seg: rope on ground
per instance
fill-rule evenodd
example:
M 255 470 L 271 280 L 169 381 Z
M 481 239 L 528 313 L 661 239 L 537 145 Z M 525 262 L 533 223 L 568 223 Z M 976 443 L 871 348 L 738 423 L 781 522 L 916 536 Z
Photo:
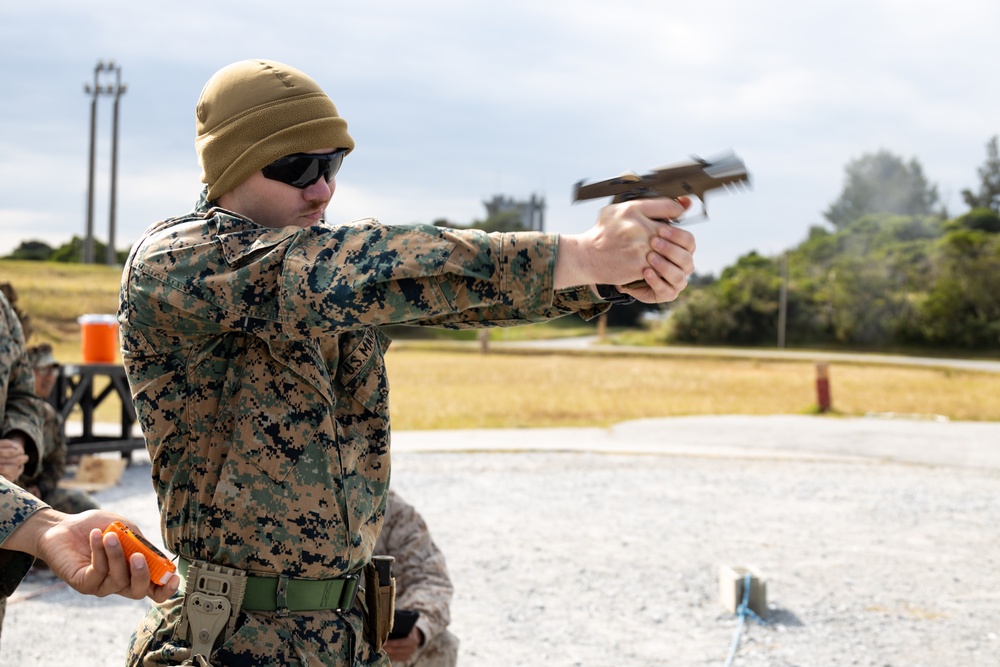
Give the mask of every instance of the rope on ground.
M 741 605 L 737 608 L 736 613 L 739 618 L 739 623 L 731 645 L 730 651 L 724 667 L 731 667 L 733 661 L 737 650 L 747 615 L 754 619 L 761 625 L 766 625 L 765 621 L 752 610 L 749 606 L 749 598 L 752 576 L 749 572 L 745 575 Z

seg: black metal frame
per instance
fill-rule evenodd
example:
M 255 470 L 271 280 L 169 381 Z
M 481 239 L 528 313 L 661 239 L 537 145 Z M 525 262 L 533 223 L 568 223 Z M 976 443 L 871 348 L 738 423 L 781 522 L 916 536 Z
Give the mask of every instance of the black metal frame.
M 79 407 L 82 413 L 82 435 L 67 438 L 67 454 L 74 455 L 118 451 L 127 459 L 133 450 L 143 448 L 145 444 L 142 438 L 132 437 L 132 431 L 137 419 L 124 367 L 116 364 L 68 364 L 60 367 L 55 389 L 48 400 L 62 416 L 64 422 L 74 407 Z M 117 395 L 121 404 L 121 430 L 119 436 L 98 435 L 93 432 L 95 409 L 112 394 Z M 95 379 L 99 377 L 107 377 L 110 381 L 107 387 L 95 395 Z

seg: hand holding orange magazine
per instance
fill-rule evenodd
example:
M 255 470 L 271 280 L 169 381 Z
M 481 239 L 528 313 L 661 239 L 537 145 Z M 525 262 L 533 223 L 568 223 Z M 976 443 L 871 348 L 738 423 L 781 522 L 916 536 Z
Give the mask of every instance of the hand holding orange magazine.
M 164 585 L 176 571 L 176 566 L 159 550 L 140 535 L 136 533 L 123 523 L 115 520 L 103 533 L 113 532 L 118 536 L 127 558 L 131 558 L 132 553 L 141 553 L 145 558 L 150 571 L 150 580 L 159 585 Z

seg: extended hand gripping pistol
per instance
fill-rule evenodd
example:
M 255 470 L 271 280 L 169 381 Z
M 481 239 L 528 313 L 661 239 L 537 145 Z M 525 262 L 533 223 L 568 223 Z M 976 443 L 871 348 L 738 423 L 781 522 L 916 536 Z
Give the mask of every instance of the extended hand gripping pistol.
M 612 203 L 619 203 L 641 198 L 695 196 L 702 202 L 702 216 L 691 220 L 685 219 L 685 223 L 708 218 L 705 193 L 716 188 L 741 189 L 750 187 L 750 177 L 742 160 L 730 152 L 711 161 L 695 157 L 688 161 L 660 168 L 643 175 L 627 172 L 617 177 L 589 184 L 580 181 L 574 185 L 573 202 L 607 196 L 613 196 Z M 598 292 L 602 298 L 612 303 L 628 304 L 634 301 L 632 297 L 619 291 L 616 286 L 597 285 Z M 643 281 L 635 281 L 626 287 L 640 287 Z M 675 220 L 665 222 L 680 224 Z

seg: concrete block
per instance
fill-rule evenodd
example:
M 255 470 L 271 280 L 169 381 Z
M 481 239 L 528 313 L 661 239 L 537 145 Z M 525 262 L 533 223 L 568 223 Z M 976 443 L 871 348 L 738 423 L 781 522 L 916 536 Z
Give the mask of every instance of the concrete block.
M 719 587 L 721 604 L 732 613 L 736 613 L 742 601 L 746 575 L 751 574 L 750 588 L 748 604 L 749 608 L 763 619 L 767 612 L 766 582 L 758 570 L 754 566 L 722 565 L 719 571 Z

